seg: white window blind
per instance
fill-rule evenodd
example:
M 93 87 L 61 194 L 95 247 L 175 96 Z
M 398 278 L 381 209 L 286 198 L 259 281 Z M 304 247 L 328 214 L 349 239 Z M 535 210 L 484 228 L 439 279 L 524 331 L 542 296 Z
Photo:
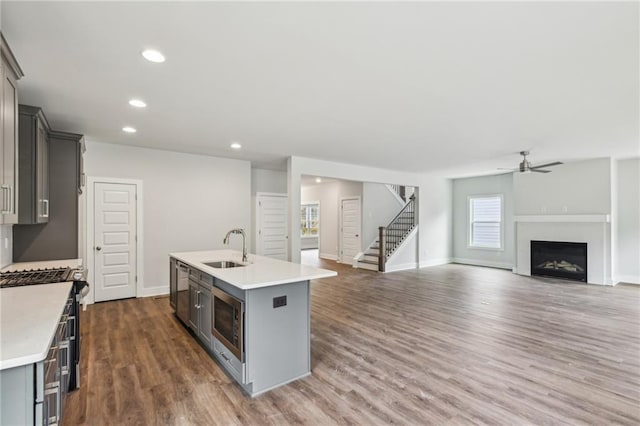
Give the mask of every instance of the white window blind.
M 470 207 L 470 231 L 469 242 L 471 247 L 490 248 L 502 248 L 502 195 L 491 196 L 471 197 L 469 199 Z

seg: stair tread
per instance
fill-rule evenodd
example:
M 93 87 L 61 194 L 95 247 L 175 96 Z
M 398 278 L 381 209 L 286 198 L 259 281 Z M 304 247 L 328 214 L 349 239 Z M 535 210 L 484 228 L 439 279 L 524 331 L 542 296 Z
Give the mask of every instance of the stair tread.
M 371 264 L 377 265 L 378 263 L 377 261 L 373 261 L 364 259 L 360 260 L 357 262 Z

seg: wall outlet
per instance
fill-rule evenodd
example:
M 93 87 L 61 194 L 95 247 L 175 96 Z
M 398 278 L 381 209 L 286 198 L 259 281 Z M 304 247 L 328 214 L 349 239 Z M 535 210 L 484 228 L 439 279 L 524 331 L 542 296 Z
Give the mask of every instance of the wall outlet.
M 273 300 L 273 306 L 274 310 L 276 308 L 282 307 L 287 305 L 287 296 L 285 295 L 286 296 L 274 297 Z
M 565 214 L 568 210 L 567 206 L 563 206 L 562 210 Z
M 8 237 L 5 237 L 4 240 L 4 248 L 7 249 L 8 249 L 9 241 Z
M 547 208 L 546 206 L 542 206 L 541 209 L 541 211 L 543 214 L 547 212 Z

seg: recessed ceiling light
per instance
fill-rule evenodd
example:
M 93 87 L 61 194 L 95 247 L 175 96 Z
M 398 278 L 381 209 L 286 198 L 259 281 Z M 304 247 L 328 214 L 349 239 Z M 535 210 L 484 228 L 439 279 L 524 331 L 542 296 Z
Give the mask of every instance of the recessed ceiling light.
M 321 183 L 322 181 L 323 180 L 319 177 L 318 176 L 315 180 L 316 183 Z
M 165 56 L 161 53 L 160 52 L 155 50 L 147 49 L 142 52 L 142 56 L 149 61 L 156 63 L 160 63 L 165 62 Z
M 242 148 L 241 144 L 240 144 L 236 142 L 235 142 L 230 145 L 230 147 L 233 149 L 240 149 Z
M 131 99 L 129 102 L 130 105 L 139 108 L 143 108 L 147 106 L 147 105 L 144 101 L 137 99 Z
M 127 133 L 135 133 L 137 130 L 135 128 L 128 126 L 126 126 L 122 128 L 122 132 L 123 131 Z

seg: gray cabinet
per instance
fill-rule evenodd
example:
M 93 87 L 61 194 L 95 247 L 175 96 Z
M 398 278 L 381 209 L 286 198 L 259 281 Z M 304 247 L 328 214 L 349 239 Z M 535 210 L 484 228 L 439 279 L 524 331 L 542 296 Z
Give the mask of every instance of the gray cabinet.
M 0 36 L 1 44 L 0 76 L 2 80 L 0 87 L 0 122 L 1 126 L 0 139 L 0 224 L 13 224 L 18 223 L 18 179 L 19 175 L 18 158 L 19 151 L 18 140 L 18 95 L 17 82 L 23 75 L 16 61 L 3 36 Z
M 189 309 L 189 325 L 192 330 L 196 333 L 198 332 L 199 316 L 199 302 L 200 296 L 199 284 L 190 277 L 189 282 L 189 302 L 190 300 Z
M 19 158 L 20 176 L 19 183 L 20 187 L 19 194 L 19 224 L 25 224 L 48 223 L 50 210 L 49 189 L 49 134 L 50 128 L 41 108 L 24 105 L 19 105 L 19 147 L 20 153 Z
M 13 231 L 13 262 L 25 262 L 41 260 L 68 259 L 79 257 L 78 247 L 81 236 L 79 224 L 80 220 L 79 212 L 81 208 L 79 199 L 78 188 L 79 174 L 81 170 L 81 157 L 84 141 L 83 135 L 52 130 L 48 134 L 48 171 L 50 193 L 48 197 L 51 203 L 45 203 L 49 215 L 47 223 L 38 224 L 34 220 L 24 224 L 15 225 Z M 21 172 L 21 183 L 23 177 Z
M 189 326 L 197 337 L 201 340 L 205 347 L 210 348 L 211 342 L 211 285 L 213 278 L 195 269 L 191 269 L 189 280 L 190 307 L 189 320 Z
M 198 336 L 203 343 L 208 347 L 210 347 L 211 343 L 211 289 L 206 287 L 207 286 L 199 285 L 200 295 L 199 322 L 198 332 Z

